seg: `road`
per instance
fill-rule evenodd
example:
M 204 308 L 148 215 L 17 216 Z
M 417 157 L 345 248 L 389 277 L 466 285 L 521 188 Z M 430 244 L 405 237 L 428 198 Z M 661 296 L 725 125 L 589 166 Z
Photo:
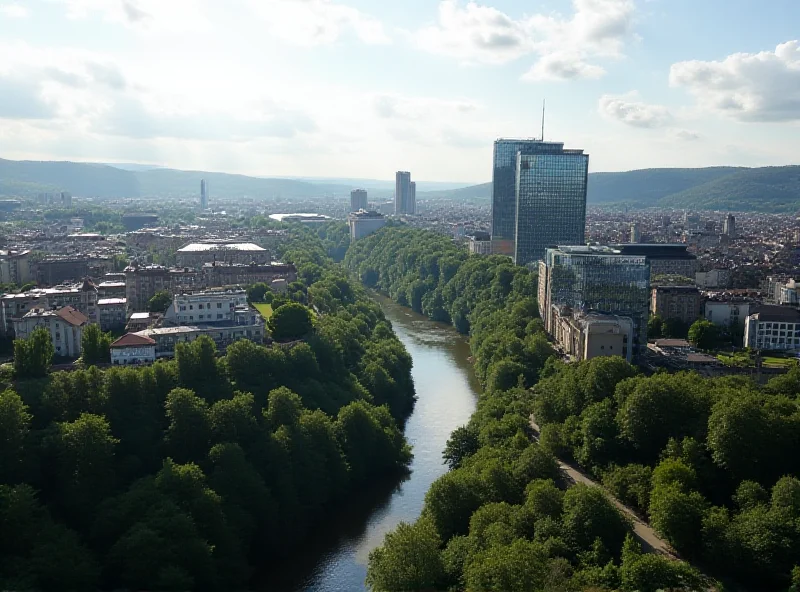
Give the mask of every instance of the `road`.
M 645 551 L 663 555 L 675 559 L 680 558 L 668 542 L 659 537 L 652 527 L 640 519 L 632 509 L 626 506 L 613 496 L 608 493 L 601 485 L 592 479 L 577 467 L 557 459 L 560 470 L 566 481 L 572 484 L 581 483 L 594 487 L 600 487 L 614 504 L 631 522 L 634 535 L 639 541 Z M 533 415 L 530 416 L 530 424 L 534 432 L 534 439 L 538 442 L 540 429 Z

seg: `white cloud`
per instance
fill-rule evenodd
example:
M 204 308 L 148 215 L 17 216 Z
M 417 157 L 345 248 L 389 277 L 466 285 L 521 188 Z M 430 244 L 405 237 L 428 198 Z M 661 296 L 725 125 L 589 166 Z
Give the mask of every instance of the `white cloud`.
M 635 91 L 624 95 L 604 95 L 599 99 L 598 110 L 606 118 L 637 128 L 653 128 L 662 127 L 672 122 L 673 116 L 665 106 L 645 103 L 638 100 L 638 95 Z
M 678 140 L 684 142 L 690 142 L 699 140 L 703 137 L 699 133 L 691 130 L 673 128 L 668 130 L 667 134 L 671 139 Z
M 9 18 L 27 18 L 30 14 L 28 8 L 18 3 L 7 3 L 3 4 L 0 4 L 0 15 Z
M 205 32 L 211 30 L 211 24 L 204 14 L 204 0 L 50 0 L 65 5 L 68 17 L 74 19 L 85 19 L 99 14 L 105 21 L 121 24 L 143 33 L 192 33 Z
M 446 115 L 459 115 L 472 113 L 478 109 L 478 105 L 469 101 L 446 100 L 427 97 L 408 97 L 396 95 L 380 94 L 373 97 L 373 108 L 377 116 L 384 119 L 397 119 L 422 121 L 429 120 L 434 120 Z
M 635 6 L 633 0 L 573 0 L 573 13 L 569 17 L 535 14 L 515 19 L 495 8 L 470 1 L 463 5 L 460 0 L 441 0 L 439 7 L 438 23 L 421 28 L 415 35 L 416 45 L 427 51 L 456 58 L 465 63 L 503 64 L 533 54 L 539 58 L 529 72 L 522 77 L 526 80 L 563 80 L 583 78 L 597 78 L 605 74 L 603 68 L 588 61 L 603 58 L 620 59 L 625 43 L 630 36 Z
M 372 45 L 385 44 L 392 42 L 379 20 L 352 7 L 330 0 L 249 0 L 250 9 L 265 22 L 271 35 L 293 45 L 309 47 L 334 43 L 347 33 L 354 34 L 361 42 Z
M 763 51 L 755 54 L 739 53 L 731 55 L 720 61 L 686 61 L 673 64 L 670 71 L 670 85 L 687 88 L 702 108 L 745 122 L 765 122 L 800 121 L 800 41 L 794 40 L 778 45 L 774 51 Z

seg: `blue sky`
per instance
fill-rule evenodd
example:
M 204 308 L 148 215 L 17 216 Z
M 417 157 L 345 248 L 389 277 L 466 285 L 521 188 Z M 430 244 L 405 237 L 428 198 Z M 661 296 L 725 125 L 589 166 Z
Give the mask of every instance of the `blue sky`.
M 800 148 L 800 8 L 798 0 L 488 0 L 477 2 L 451 0 L 0 0 L 0 157 L 142 163 L 260 175 L 392 178 L 394 170 L 409 170 L 419 180 L 478 182 L 490 180 L 492 140 L 501 136 L 522 137 L 539 136 L 542 99 L 548 102 L 545 138 L 588 151 L 591 171 L 609 171 L 653 167 L 796 164 Z

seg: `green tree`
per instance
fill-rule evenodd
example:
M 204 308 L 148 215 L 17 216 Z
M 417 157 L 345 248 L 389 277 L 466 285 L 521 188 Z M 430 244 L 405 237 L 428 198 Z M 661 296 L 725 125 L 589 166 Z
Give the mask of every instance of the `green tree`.
M 170 392 L 167 398 L 165 408 L 169 424 L 165 436 L 168 454 L 178 462 L 198 461 L 205 458 L 209 449 L 211 437 L 211 428 L 207 403 L 189 390 L 181 388 L 176 388 Z
M 647 328 L 648 338 L 653 339 L 659 338 L 663 336 L 662 333 L 663 321 L 662 317 L 657 315 L 653 315 L 649 317 Z
M 401 522 L 396 529 L 386 535 L 383 545 L 370 553 L 366 582 L 376 592 L 402 592 L 435 590 L 443 575 L 443 567 L 440 550 L 441 540 L 429 520 L 422 518 L 412 525 Z
M 719 328 L 710 321 L 701 319 L 694 322 L 689 329 L 688 334 L 688 339 L 691 344 L 700 349 L 705 350 L 712 350 L 717 346 L 719 339 Z
M 29 432 L 30 422 L 32 417 L 19 395 L 13 390 L 5 390 L 0 395 L 0 483 L 14 482 L 22 465 L 25 442 Z
M 303 338 L 309 334 L 313 327 L 313 318 L 310 310 L 301 304 L 297 303 L 290 303 L 278 307 L 273 313 L 268 322 L 268 326 L 273 338 L 277 341 L 291 341 Z
M 265 301 L 265 295 L 272 290 L 270 288 L 266 283 L 261 282 L 248 286 L 246 290 L 248 303 L 259 303 Z
M 452 432 L 447 442 L 443 455 L 444 460 L 450 469 L 456 469 L 460 467 L 465 460 L 477 452 L 479 448 L 478 432 L 472 425 L 465 425 L 457 428 Z
M 102 332 L 99 325 L 95 324 L 91 324 L 83 328 L 81 340 L 82 359 L 85 364 L 90 366 L 102 363 L 110 363 L 111 359 L 110 354 L 110 349 L 111 339 L 109 335 Z
M 148 301 L 148 308 L 151 313 L 165 313 L 172 302 L 172 295 L 167 291 L 163 290 L 158 292 Z
M 46 376 L 52 361 L 55 351 L 49 331 L 41 327 L 34 330 L 26 340 L 18 339 L 14 341 L 14 368 L 17 378 L 22 379 L 40 378 Z

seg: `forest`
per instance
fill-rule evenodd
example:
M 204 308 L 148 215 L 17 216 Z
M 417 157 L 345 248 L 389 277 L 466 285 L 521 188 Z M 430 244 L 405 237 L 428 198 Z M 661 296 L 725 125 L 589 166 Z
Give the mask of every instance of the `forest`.
M 314 325 L 303 339 L 288 346 L 265 347 L 243 339 L 219 355 L 212 340 L 202 338 L 177 347 L 175 359 L 146 367 L 101 369 L 87 360 L 84 368 L 68 372 L 48 372 L 48 349 L 36 340 L 17 345 L 22 358 L 15 371 L 6 365 L 0 380 L 0 588 L 28 590 L 140 589 L 161 590 L 226 590 L 246 588 L 257 572 L 279 564 L 339 502 L 370 479 L 406 469 L 412 455 L 400 427 L 415 403 L 410 358 L 375 303 L 331 261 L 320 237 L 298 227 L 282 257 L 298 266 L 298 283 L 292 284 L 290 310 L 307 305 Z
M 400 524 L 370 556 L 367 581 L 375 592 L 398 592 L 412 590 L 468 590 L 472 592 L 508 591 L 513 592 L 608 590 L 651 592 L 661 589 L 696 590 L 710 587 L 709 579 L 687 563 L 645 553 L 630 533 L 630 525 L 601 490 L 579 485 L 563 491 L 553 446 L 533 443 L 529 420 L 540 394 L 533 387 L 562 373 L 538 316 L 536 275 L 498 256 L 470 256 L 446 237 L 409 228 L 387 228 L 352 245 L 344 262 L 367 285 L 436 320 L 452 323 L 460 332 L 469 334 L 477 375 L 485 388 L 470 422 L 452 433 L 443 457 L 451 470 L 435 482 L 427 494 L 421 517 L 414 524 Z M 597 382 L 597 399 L 614 395 L 602 382 Z

